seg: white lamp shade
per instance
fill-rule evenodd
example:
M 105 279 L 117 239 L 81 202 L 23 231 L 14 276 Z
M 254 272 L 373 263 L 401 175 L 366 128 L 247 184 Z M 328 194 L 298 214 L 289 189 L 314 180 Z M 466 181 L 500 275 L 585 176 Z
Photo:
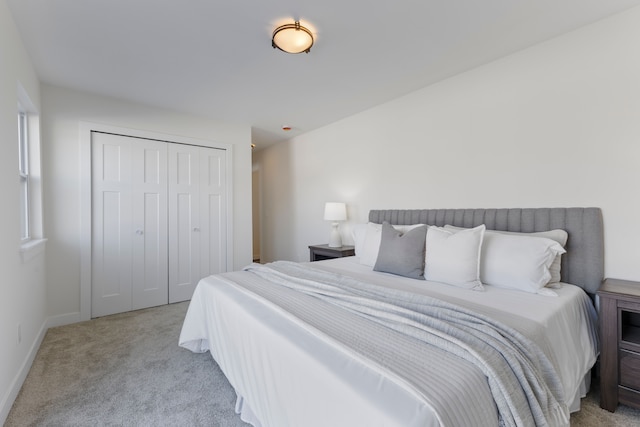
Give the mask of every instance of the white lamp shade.
M 345 203 L 327 202 L 325 205 L 324 216 L 324 220 L 333 221 L 343 221 L 347 219 L 346 207 Z

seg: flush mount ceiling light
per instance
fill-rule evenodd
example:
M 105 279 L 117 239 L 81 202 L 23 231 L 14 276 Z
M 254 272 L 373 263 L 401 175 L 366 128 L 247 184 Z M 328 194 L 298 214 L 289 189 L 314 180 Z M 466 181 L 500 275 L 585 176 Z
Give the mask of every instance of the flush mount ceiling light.
M 308 54 L 314 42 L 313 36 L 310 30 L 300 25 L 299 21 L 295 21 L 295 24 L 287 24 L 277 27 L 274 31 L 272 37 L 272 44 L 273 48 L 277 48 L 287 53 L 296 54 L 304 52 Z

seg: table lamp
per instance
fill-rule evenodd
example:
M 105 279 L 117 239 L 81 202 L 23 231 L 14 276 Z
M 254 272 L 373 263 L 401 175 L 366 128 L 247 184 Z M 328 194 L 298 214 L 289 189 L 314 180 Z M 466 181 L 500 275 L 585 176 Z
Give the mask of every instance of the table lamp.
M 332 221 L 332 227 L 330 236 L 329 247 L 342 247 L 342 242 L 341 235 L 339 231 L 339 221 L 343 221 L 347 219 L 346 208 L 345 203 L 327 202 L 325 205 L 324 216 L 324 220 Z

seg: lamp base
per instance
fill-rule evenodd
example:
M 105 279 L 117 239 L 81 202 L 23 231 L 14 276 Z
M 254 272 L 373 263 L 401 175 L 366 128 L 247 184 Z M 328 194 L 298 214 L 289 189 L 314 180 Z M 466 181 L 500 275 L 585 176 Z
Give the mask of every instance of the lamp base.
M 342 246 L 342 242 L 341 235 L 339 231 L 339 223 L 337 222 L 333 222 L 332 224 L 332 228 L 330 236 L 330 240 L 328 246 L 331 247 L 340 247 Z

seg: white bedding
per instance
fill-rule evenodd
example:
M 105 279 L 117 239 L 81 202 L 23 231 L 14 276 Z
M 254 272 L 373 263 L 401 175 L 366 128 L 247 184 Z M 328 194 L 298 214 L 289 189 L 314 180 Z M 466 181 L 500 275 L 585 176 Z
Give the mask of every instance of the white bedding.
M 210 351 L 238 394 L 237 409 L 244 420 L 256 425 L 271 426 L 326 425 L 435 426 L 443 424 L 430 405 L 399 381 L 380 372 L 363 357 L 359 357 L 327 340 L 312 328 L 302 327 L 289 321 L 289 316 L 277 307 L 215 276 L 201 280 L 193 296 L 180 338 L 180 345 L 195 352 Z M 314 267 L 351 276 L 360 280 L 442 298 L 506 322 L 514 316 L 523 316 L 535 321 L 535 325 L 522 332 L 538 343 L 556 367 L 565 391 L 565 399 L 573 411 L 579 407 L 579 397 L 586 391 L 584 381 L 597 356 L 597 342 L 595 312 L 584 292 L 575 286 L 563 285 L 557 292 L 559 297 L 551 297 L 486 286 L 483 293 L 375 272 L 370 267 L 360 264 L 356 256 L 314 263 Z M 489 396 L 482 393 L 473 393 L 474 405 L 494 406 Z M 497 425 L 497 415 L 493 415 L 475 425 Z M 469 382 L 483 380 L 470 371 Z

